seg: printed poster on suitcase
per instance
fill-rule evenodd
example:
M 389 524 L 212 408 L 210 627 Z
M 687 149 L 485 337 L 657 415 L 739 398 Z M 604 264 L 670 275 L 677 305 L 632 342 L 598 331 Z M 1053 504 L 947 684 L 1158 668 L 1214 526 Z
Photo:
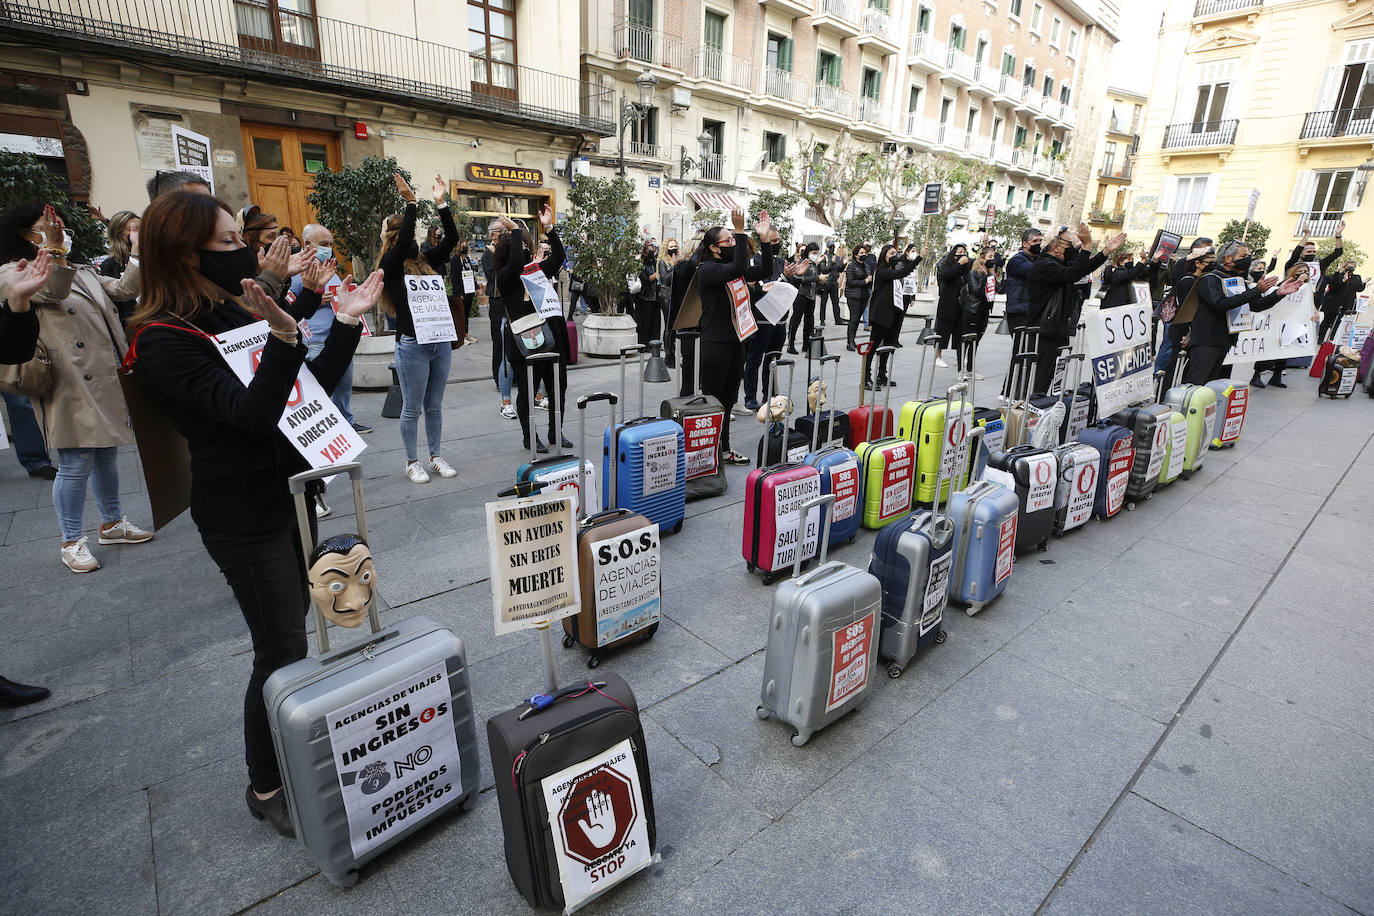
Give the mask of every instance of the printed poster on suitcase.
M 953 482 L 957 482 L 956 468 L 963 469 L 968 465 L 968 433 L 973 421 L 973 410 L 971 405 L 960 403 L 952 418 L 947 418 L 942 445 L 938 475 L 940 479 L 947 479 Z
M 854 516 L 859 509 L 859 486 L 860 480 L 858 464 L 852 460 L 831 467 L 828 472 L 830 477 L 831 491 L 835 497 L 832 518 L 832 524 L 844 521 Z
M 329 738 L 349 828 L 351 848 L 355 859 L 444 809 L 447 801 L 462 794 L 460 761 L 445 662 L 440 663 L 328 714 L 327 721 Z
M 676 486 L 678 439 L 675 434 L 654 437 L 643 440 L 642 475 L 644 497 L 671 490 Z
M 653 860 L 647 832 L 647 819 L 639 773 L 631 743 L 626 739 L 597 755 L 542 779 L 541 784 L 567 913 L 647 867 Z
M 597 543 L 593 555 L 596 596 L 596 619 L 597 647 L 603 646 L 657 623 L 660 618 L 661 595 L 659 527 L 655 522 L 632 531 Z
M 771 570 L 780 570 L 794 565 L 796 560 L 796 548 L 801 530 L 800 507 L 804 502 L 821 494 L 820 475 L 815 474 L 780 485 L 775 489 L 775 538 Z M 814 507 L 807 512 L 805 531 L 801 537 L 803 561 L 815 556 L 817 552 L 823 507 Z
M 997 553 L 994 576 L 994 585 L 1002 583 L 1010 574 L 1013 568 L 1017 521 L 1017 515 L 1013 514 L 1001 523 L 998 533 Z
M 578 613 L 580 606 L 580 588 L 573 497 L 564 491 L 511 501 L 487 503 L 485 507 L 495 634 L 499 635 L 536 627 Z
M 1175 422 L 1171 420 L 1169 424 L 1170 436 L 1166 478 L 1170 480 L 1176 479 L 1181 473 L 1185 462 L 1188 432 L 1188 426 L 1186 420 Z
M 685 441 L 686 477 L 688 481 L 701 477 L 714 475 L 718 471 L 720 455 L 720 438 L 724 421 L 724 412 L 715 412 L 709 414 L 683 417 Z
M 909 441 L 898 444 L 882 447 L 885 458 L 880 490 L 880 518 L 887 518 L 907 510 L 912 504 L 912 486 L 915 445 Z
M 949 550 L 932 563 L 923 600 L 922 614 L 918 628 L 918 636 L 923 636 L 941 623 L 943 609 L 946 604 L 950 573 L 953 561 L 953 551 Z
M 1047 509 L 1054 505 L 1057 473 L 1057 460 L 1051 452 L 1028 456 L 1025 460 L 1027 464 L 1028 484 L 1026 507 L 1027 514 Z
M 1222 421 L 1221 431 L 1216 437 L 1223 443 L 1230 443 L 1238 440 L 1242 429 L 1247 407 L 1249 390 L 1247 387 L 1233 389 L 1227 400 L 1226 411 Z
M 1166 452 L 1168 448 L 1170 439 L 1170 422 L 1158 422 L 1155 427 L 1154 437 L 1151 445 L 1145 479 L 1146 481 L 1158 480 L 1163 469 Z
M 836 629 L 833 634 L 832 670 L 825 711 L 829 712 L 842 705 L 862 691 L 868 682 L 872 655 L 875 611 L 870 611 L 866 616 L 855 622 Z
M 1065 519 L 1063 527 L 1066 531 L 1080 526 L 1086 523 L 1090 517 L 1095 498 L 1099 457 L 1085 462 L 1066 468 L 1062 482 L 1067 491 Z M 1094 448 L 1093 454 L 1098 455 Z
M 1124 502 L 1127 487 L 1134 460 L 1134 450 L 1132 437 L 1121 437 L 1113 446 L 1109 458 L 1107 470 L 1106 503 L 1107 515 L 1112 515 L 1119 511 Z

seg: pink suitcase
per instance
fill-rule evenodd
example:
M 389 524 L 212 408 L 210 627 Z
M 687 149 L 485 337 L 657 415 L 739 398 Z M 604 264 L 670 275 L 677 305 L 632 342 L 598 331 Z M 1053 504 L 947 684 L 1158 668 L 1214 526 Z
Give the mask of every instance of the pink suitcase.
M 569 341 L 569 364 L 574 364 L 578 362 L 578 330 L 573 318 L 565 318 L 567 334 Z
M 750 572 L 761 569 L 765 574 L 765 584 L 771 584 L 789 572 L 795 560 L 801 517 L 800 508 L 807 500 L 821 495 L 820 473 L 816 467 L 802 463 L 786 463 L 751 470 L 747 479 L 742 544 L 742 553 Z M 821 523 L 820 512 L 812 512 L 807 520 L 807 536 L 803 542 L 809 549 L 802 557 L 814 555 Z

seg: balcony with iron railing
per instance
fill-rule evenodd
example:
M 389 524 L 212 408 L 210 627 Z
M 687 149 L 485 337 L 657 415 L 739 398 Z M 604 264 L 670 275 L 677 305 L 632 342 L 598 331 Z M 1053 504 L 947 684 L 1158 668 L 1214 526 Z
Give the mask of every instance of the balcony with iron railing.
M 626 151 L 629 156 L 658 159 L 667 157 L 666 149 L 654 143 L 642 142 L 629 139 L 626 143 Z
M 985 61 L 976 61 L 974 65 L 973 80 L 968 90 L 971 95 L 997 95 L 1000 77 L 1000 73 L 994 65 Z
M 1117 162 L 1111 159 L 1105 159 L 1097 174 L 1100 179 L 1130 181 L 1133 173 L 1133 164 L 1131 160 L 1123 162 Z
M 891 16 L 883 10 L 871 7 L 864 10 L 862 18 L 862 27 L 857 42 L 861 46 L 872 45 L 878 50 L 885 50 L 889 53 L 895 53 L 900 46 L 896 26 Z
M 811 24 L 816 27 L 831 30 L 847 37 L 856 37 L 861 33 L 858 0 L 817 0 Z
M 913 112 L 908 112 L 904 120 L 905 135 L 929 145 L 934 145 L 937 141 L 938 132 L 936 123 Z
M 1345 137 L 1365 137 L 1374 136 L 1374 108 L 1362 107 L 1307 112 L 1300 134 L 1300 139 L 1333 139 Z
M 945 54 L 946 48 L 945 44 L 929 33 L 919 32 L 912 35 L 909 43 L 907 63 L 910 68 L 929 73 L 938 71 L 942 69 L 946 60 Z
M 342 21 L 279 9 L 249 0 L 5 0 L 0 5 L 0 30 L 8 38 L 60 49 L 64 57 L 99 51 L 145 64 L 199 70 L 219 76 L 308 88 L 335 94 L 352 93 L 413 108 L 417 103 L 505 122 L 547 127 L 553 125 L 610 136 L 615 132 L 615 92 L 573 78 L 483 57 L 446 45 Z
M 1305 234 L 1309 234 L 1311 238 L 1334 238 L 1339 230 L 1341 222 L 1345 219 L 1345 211 L 1313 211 L 1300 214 L 1293 231 L 1293 238 L 1301 238 Z
M 1259 9 L 1262 5 L 1263 0 L 1196 0 L 1193 14 L 1194 18 L 1206 18 L 1216 16 L 1224 16 L 1246 14 Z
M 1089 212 L 1088 222 L 1091 224 L 1101 224 L 1111 226 L 1121 225 L 1124 220 L 1124 211 L 1120 210 L 1109 211 L 1099 208 L 1094 208 Z
M 1129 123 L 1113 116 L 1109 120 L 1107 127 L 1107 132 L 1122 135 L 1132 135 L 1136 133 L 1135 129 L 1137 125 L 1133 122 Z
M 812 107 L 820 114 L 829 114 L 845 120 L 853 120 L 855 107 L 855 97 L 837 86 L 833 86 L 825 83 L 821 83 L 814 86 L 812 94 Z
M 718 49 L 706 47 L 700 47 L 692 50 L 687 74 L 693 78 L 711 80 L 724 83 L 734 87 L 748 89 L 752 84 L 754 69 L 752 62 L 726 53 Z
M 963 86 L 970 86 L 974 81 L 974 62 L 972 56 L 952 47 L 947 49 L 945 62 L 940 74 L 941 78 L 947 82 Z
M 858 99 L 856 120 L 873 127 L 879 128 L 885 131 L 889 127 L 891 120 L 890 110 L 880 104 L 878 99 L 863 97 Z
M 698 176 L 700 180 L 720 182 L 725 180 L 725 156 L 721 153 L 704 153 L 695 158 L 698 165 Z
M 620 19 L 613 24 L 612 50 L 615 56 L 627 65 L 634 66 L 645 64 L 657 66 L 676 71 L 686 71 L 689 59 L 688 49 L 679 37 Z
M 767 98 L 805 106 L 811 96 L 811 85 L 791 72 L 772 67 L 766 67 L 759 71 L 759 93 Z
M 1180 212 L 1168 214 L 1165 222 L 1164 229 L 1169 232 L 1181 235 L 1192 235 L 1198 232 L 1201 216 L 1201 212 Z
M 1198 148 L 1230 145 L 1234 144 L 1238 125 L 1238 118 L 1227 120 L 1186 122 L 1169 125 L 1166 129 L 1163 145 L 1163 149 L 1179 149 Z

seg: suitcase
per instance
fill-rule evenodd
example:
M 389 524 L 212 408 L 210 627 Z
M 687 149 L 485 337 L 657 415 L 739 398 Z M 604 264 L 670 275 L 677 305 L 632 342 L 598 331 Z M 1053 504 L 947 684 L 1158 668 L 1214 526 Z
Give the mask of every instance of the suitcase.
M 954 526 L 954 556 L 950 580 L 949 599 L 966 607 L 966 613 L 971 617 L 1001 594 L 1013 569 L 1019 500 L 1009 489 L 984 481 L 974 481 L 965 489 L 952 494 L 949 505 L 949 514 Z M 980 437 L 983 431 L 976 429 L 970 435 Z
M 1153 402 L 1123 409 L 1110 417 L 1109 421 L 1132 430 L 1134 437 L 1134 462 L 1128 481 L 1126 495 L 1128 510 L 1133 510 L 1137 502 L 1151 498 L 1164 465 L 1170 432 L 1169 422 L 1174 410 L 1169 406 Z
M 809 443 L 813 443 L 811 450 L 817 451 L 815 432 L 818 428 L 823 438 L 819 444 L 823 446 L 845 446 L 850 437 L 849 418 L 848 413 L 838 409 L 819 406 L 816 411 L 797 417 L 793 425 L 795 430 L 803 434 Z M 823 380 L 825 362 L 836 361 L 836 370 L 834 383 L 825 396 L 833 404 L 838 397 L 838 354 L 817 356 L 818 372 L 816 379 L 808 378 L 808 391 L 811 383 L 817 379 Z M 814 347 L 808 347 L 808 377 L 812 361 L 811 352 Z M 813 345 L 820 340 L 819 335 L 812 339 Z
M 800 748 L 813 734 L 864 703 L 871 685 L 878 639 L 876 633 L 882 606 L 882 587 L 871 573 L 840 562 L 827 560 L 829 532 L 823 518 L 820 561 L 813 571 L 800 576 L 801 557 L 796 558 L 793 578 L 781 586 L 774 595 L 770 615 L 758 716 L 765 720 L 772 714 L 796 729 L 791 742 Z M 826 493 L 806 500 L 800 507 L 804 517 L 815 507 L 821 517 L 835 496 Z
M 603 473 L 602 509 L 618 506 L 641 515 L 658 525 L 661 531 L 679 532 L 686 516 L 686 461 L 684 428 L 673 420 L 645 414 L 642 360 L 644 346 L 622 347 L 620 366 L 620 391 L 621 423 L 612 422 L 603 433 L 603 467 L 616 464 L 614 477 Z M 627 357 L 632 353 L 636 354 L 635 372 L 639 379 L 640 404 L 638 417 L 627 420 L 627 393 L 625 378 Z
M 1374 333 L 1369 333 L 1361 345 L 1359 366 L 1357 376 L 1357 382 L 1365 383 L 1368 379 L 1371 365 L 1374 360 Z
M 600 894 L 661 859 L 656 852 L 656 825 L 647 750 L 636 699 L 628 684 L 611 672 L 598 672 L 594 680 L 553 688 L 487 720 L 487 729 L 508 870 L 517 890 L 532 907 L 569 911 Z M 558 810 L 551 811 L 550 797 L 558 803 Z M 589 827 L 599 827 L 595 842 Z M 556 833 L 550 821 L 561 825 Z
M 1334 341 L 1327 341 L 1320 344 L 1318 351 L 1309 368 L 1309 376 L 1315 379 L 1322 379 L 1323 371 L 1331 354 L 1335 351 L 1336 345 Z
M 1181 412 L 1171 407 L 1166 440 L 1165 455 L 1158 480 L 1157 488 L 1170 484 L 1181 476 L 1186 455 L 1189 430 L 1187 420 Z
M 1248 406 L 1249 382 L 1235 382 L 1229 379 L 1219 379 L 1209 382 L 1206 386 L 1216 394 L 1217 410 L 1210 447 L 1214 449 L 1233 447 L 1240 437 Z
M 765 573 L 764 584 L 773 584 L 792 565 L 795 558 L 799 533 L 802 529 L 798 508 L 804 500 L 820 495 L 820 473 L 816 467 L 802 463 L 787 463 L 751 470 L 747 476 L 742 544 L 742 553 L 749 571 L 761 570 Z M 819 527 L 807 525 L 802 543 L 803 561 L 813 555 Z
M 476 727 L 463 643 L 453 632 L 421 614 L 381 627 L 375 591 L 368 606 L 369 635 L 346 648 L 331 651 L 327 620 L 313 599 L 311 605 L 319 654 L 286 665 L 269 676 L 262 693 L 297 840 L 333 885 L 348 886 L 357 882 L 359 867 L 451 809 L 471 810 L 481 780 Z M 352 480 L 358 536 L 367 542 L 366 516 L 361 494 L 362 468 L 356 463 L 303 472 L 289 482 L 303 539 L 310 531 L 305 502 L 306 482 L 346 472 Z M 307 568 L 314 543 L 301 542 Z
M 1187 359 L 1186 350 L 1181 352 L 1175 368 L 1175 380 L 1173 386 L 1166 391 L 1162 400 L 1183 415 L 1187 424 L 1187 435 L 1181 472 L 1181 476 L 1186 480 L 1202 466 L 1211 440 L 1217 412 L 1216 394 L 1211 388 L 1179 382 Z
M 796 463 L 802 461 L 809 448 L 809 436 L 795 429 L 789 429 L 786 417 L 777 422 L 767 421 L 764 434 L 760 437 L 755 466 L 761 468 L 783 463 Z M 773 361 L 771 369 L 771 396 L 765 392 L 764 405 L 778 393 L 777 374 L 779 366 L 785 366 L 790 374 L 786 397 L 793 406 L 792 396 L 795 368 L 795 361 L 781 356 L 781 351 L 776 351 L 778 358 Z
M 863 505 L 862 526 L 876 530 L 904 516 L 912 505 L 915 463 L 915 445 L 911 441 L 895 436 L 887 436 L 861 442 L 856 450 L 861 462 Z M 869 420 L 889 414 L 890 386 L 885 392 L 883 410 L 869 415 Z M 895 351 L 893 347 L 878 348 L 876 352 Z
M 1083 383 L 1081 379 L 1083 365 L 1086 358 L 1084 353 L 1072 353 L 1069 358 L 1073 371 L 1074 380 L 1071 386 L 1067 385 L 1061 399 L 1065 406 L 1065 415 L 1059 431 L 1059 441 L 1061 445 L 1078 440 L 1078 434 L 1096 419 L 1090 417 L 1094 401 L 1091 383 Z
M 831 444 L 820 448 L 819 427 L 812 427 L 811 451 L 804 457 L 804 463 L 816 467 L 820 475 L 822 493 L 834 493 L 836 498 L 830 513 L 831 540 L 852 542 L 860 529 L 862 504 L 862 478 L 859 472 L 858 455 L 842 444 Z M 834 380 L 837 387 L 840 356 L 828 355 L 820 359 L 822 372 L 826 362 L 832 362 L 835 368 Z M 845 418 L 844 414 L 829 409 L 822 414 L 832 423 Z M 834 443 L 836 437 L 827 434 L 827 441 Z
M 1034 549 L 1044 550 L 1048 546 L 1054 527 L 1056 486 L 1059 476 L 1058 460 L 1054 451 L 1027 445 L 1017 445 L 1003 452 L 997 452 L 990 455 L 983 479 L 1015 492 L 1018 504 L 1017 531 L 1015 549 L 1018 554 Z
M 1080 441 L 1097 449 L 1101 456 L 1092 515 L 1104 520 L 1112 517 L 1118 513 L 1126 502 L 1126 490 L 1135 460 L 1134 435 L 1131 430 L 1108 421 L 1099 421 L 1086 429 L 1080 436 Z
M 922 348 L 922 368 L 918 375 L 916 399 L 905 403 L 899 412 L 897 437 L 912 441 L 916 447 L 916 479 L 914 503 L 925 506 L 932 505 L 937 497 L 936 489 L 937 479 L 943 479 L 944 491 L 938 494 L 939 499 L 946 500 L 951 487 L 958 489 L 966 483 L 967 463 L 954 467 L 951 463 L 955 453 L 964 444 L 972 419 L 971 402 L 964 398 L 967 389 L 960 387 L 960 400 L 956 403 L 933 395 L 935 367 L 932 359 L 926 399 L 919 397 L 919 375 L 923 374 L 926 349 Z M 947 424 L 946 411 L 953 409 L 958 422 Z M 938 346 L 939 340 L 930 341 L 930 347 Z M 945 438 L 947 433 L 955 438 L 949 441 Z
M 891 678 L 899 678 L 913 657 L 933 644 L 944 642 L 943 612 L 948 600 L 950 574 L 953 561 L 953 526 L 947 511 L 941 516 L 939 501 L 929 510 L 918 510 L 900 522 L 878 531 L 868 571 L 877 577 L 882 586 L 883 606 L 878 652 L 879 656 L 889 660 L 888 673 Z M 936 492 L 949 492 L 942 485 Z
M 1055 453 L 1059 463 L 1059 481 L 1056 489 L 1053 532 L 1056 536 L 1062 536 L 1068 532 L 1085 524 L 1091 516 L 1096 494 L 1096 486 L 1101 463 L 1101 455 L 1093 446 L 1077 441 L 1071 441 L 1056 448 Z
M 1005 413 L 1005 441 L 1015 443 L 1028 442 L 1041 419 L 1056 405 L 1060 403 L 1059 398 L 1044 394 L 1036 395 L 1029 393 L 1037 357 L 1036 353 L 1023 353 L 1013 357 L 1012 379 L 1010 383 L 1012 402 Z
M 579 355 L 578 334 L 578 329 L 574 320 L 570 317 L 564 319 L 569 345 L 569 356 L 568 360 L 569 364 L 577 364 Z
M 974 442 L 974 447 L 970 449 L 969 471 L 966 480 L 980 479 L 990 452 L 1003 450 L 1005 446 L 1005 423 L 1003 410 L 999 407 L 978 407 L 976 395 L 976 373 L 974 368 L 977 334 L 969 334 L 964 337 L 966 347 L 965 364 L 968 368 L 968 402 L 973 405 L 972 426 L 984 429 L 983 435 Z
M 702 394 L 700 387 L 699 361 L 694 359 L 693 396 L 668 398 L 661 403 L 660 415 L 677 422 L 684 428 L 684 447 L 686 463 L 685 499 L 690 500 L 721 495 L 727 491 L 727 478 L 722 458 L 721 437 L 726 418 L 723 407 L 716 397 Z M 677 337 L 695 342 L 700 334 L 695 331 L 678 331 Z M 683 372 L 688 361 L 683 359 Z
M 577 644 L 588 650 L 587 667 L 598 668 L 601 657 L 609 652 L 652 638 L 658 629 L 661 612 L 662 587 L 660 553 L 660 526 L 644 515 L 615 505 L 619 462 L 602 458 L 613 503 L 607 510 L 588 516 L 584 507 L 579 515 L 577 539 L 581 599 L 578 613 L 562 619 L 565 649 Z M 627 543 L 635 556 L 652 557 L 651 571 L 635 577 L 634 607 L 616 607 L 616 599 L 620 594 L 616 580 L 610 580 L 609 587 L 598 570 L 598 551 L 605 549 L 618 552 Z M 613 423 L 617 397 L 605 391 L 577 398 L 579 418 L 579 448 L 586 449 L 586 411 L 589 403 L 601 400 L 609 401 Z M 650 576 L 655 580 L 646 589 L 643 581 Z M 603 592 L 610 592 L 603 602 Z
M 1318 388 L 1318 397 L 1341 398 L 1349 398 L 1355 390 L 1360 362 L 1343 354 L 1341 348 L 1337 348 L 1328 358 Z
M 874 404 L 865 404 L 867 392 L 864 382 L 873 345 L 870 340 L 857 345 L 857 349 L 861 356 L 862 368 L 860 375 L 860 385 L 859 406 L 848 411 L 849 425 L 849 433 L 846 443 L 852 450 L 857 450 L 859 444 L 871 438 L 875 435 L 880 438 L 891 436 L 895 429 L 894 416 L 886 407 L 879 411 Z M 876 411 L 876 420 L 872 418 Z
M 562 411 L 555 419 L 559 441 L 548 443 L 553 455 L 543 458 L 537 458 L 536 447 L 537 434 L 534 421 L 534 363 L 542 361 L 558 361 L 558 353 L 540 353 L 526 358 L 530 397 L 528 399 L 530 414 L 530 460 L 517 468 L 514 490 L 504 491 L 501 495 L 517 494 L 524 497 L 547 489 L 572 489 L 574 493 L 574 512 L 580 511 L 583 481 L 587 481 L 590 488 L 584 491 L 589 494 L 596 493 L 596 474 L 590 459 L 562 455 Z

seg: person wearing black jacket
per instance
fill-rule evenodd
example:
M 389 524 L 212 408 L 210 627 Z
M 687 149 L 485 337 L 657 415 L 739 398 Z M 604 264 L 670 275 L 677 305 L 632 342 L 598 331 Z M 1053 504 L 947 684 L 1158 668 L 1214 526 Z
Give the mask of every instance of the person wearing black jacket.
M 395 364 L 402 395 L 400 432 L 406 455 L 406 477 L 418 485 L 429 482 L 429 470 L 449 479 L 457 473 L 441 455 L 442 431 L 442 403 L 451 363 L 450 342 L 418 343 L 404 277 L 422 273 L 441 276 L 458 241 L 458 232 L 446 200 L 447 186 L 437 174 L 431 191 L 443 225 L 444 237 L 428 252 L 421 255 L 415 242 L 417 208 L 413 191 L 398 171 L 393 178 L 406 205 L 404 215 L 387 217 L 382 227 L 382 253 L 378 264 L 384 275 L 383 310 L 396 320 Z M 418 459 L 418 422 L 422 412 L 425 418 L 425 431 L 429 457 L 423 466 Z
M 558 429 L 566 415 L 567 366 L 571 351 L 565 321 L 545 320 L 537 311 L 524 286 L 521 273 L 534 261 L 536 248 L 528 230 L 514 221 L 503 216 L 499 218 L 507 230 L 495 250 L 496 279 L 506 312 L 504 344 L 517 392 L 516 405 L 523 432 L 523 445 L 528 450 L 531 436 L 530 400 L 541 385 L 550 398 L 548 436 L 550 441 L 559 441 L 563 449 L 573 448 L 573 443 L 564 436 L 558 440 Z M 549 254 L 537 264 L 549 280 L 555 279 L 565 259 L 565 249 L 553 224 L 553 211 L 547 203 L 539 211 L 538 218 L 549 246 Z M 549 362 L 539 363 L 534 373 L 535 390 L 527 390 L 526 354 L 549 350 L 559 353 L 556 370 Z M 535 434 L 536 452 L 545 453 L 548 449 Z
M 855 249 L 853 257 L 845 268 L 845 295 L 848 314 L 847 339 L 847 350 L 856 351 L 856 333 L 867 306 L 873 280 L 868 260 L 872 248 L 866 243 L 861 243 Z
M 1197 308 L 1189 333 L 1189 362 L 1184 374 L 1184 383 L 1200 385 L 1222 377 L 1222 368 L 1235 337 L 1229 329 L 1228 311 L 1247 304 L 1253 313 L 1273 308 L 1284 296 L 1295 293 L 1302 285 L 1296 279 L 1279 283 L 1277 276 L 1265 277 L 1252 287 L 1247 287 L 1247 278 L 1252 259 L 1247 245 L 1233 240 L 1223 244 L 1217 255 L 1217 265 L 1198 280 L 1196 296 Z
M 957 344 L 961 357 L 963 353 L 963 337 L 968 334 L 976 335 L 973 345 L 975 351 L 987 329 L 995 293 L 996 251 L 990 247 L 985 247 L 980 252 L 969 274 L 965 295 L 961 297 L 961 319 Z M 972 362 L 965 375 L 972 373 L 976 380 L 982 380 L 984 376 L 973 372 Z
M 1100 305 L 1103 309 L 1119 307 L 1132 304 L 1136 301 L 1132 283 L 1138 282 L 1149 282 L 1158 262 L 1145 262 L 1135 265 L 1133 253 L 1118 250 L 1113 256 L 1110 263 L 1103 271 L 1102 287 L 1103 293 Z
M 698 239 L 690 251 L 674 264 L 669 304 L 668 323 L 673 332 L 674 342 L 681 340 L 680 396 L 685 397 L 691 395 L 695 373 L 696 356 L 699 349 L 699 337 L 680 338 L 676 326 L 683 301 L 696 274 L 702 250 Z M 696 333 L 698 327 L 680 329 Z
M 1172 386 L 1176 367 L 1183 346 L 1182 342 L 1191 329 L 1191 321 L 1175 321 L 1167 326 L 1164 345 L 1160 347 L 1155 366 L 1156 372 L 1163 371 L 1166 387 Z M 1178 308 L 1182 310 L 1199 279 L 1215 265 L 1216 254 L 1210 247 L 1199 249 L 1196 257 L 1192 257 L 1187 261 L 1192 271 L 1183 275 L 1172 285 L 1171 290 Z
M 875 350 L 879 347 L 895 345 L 899 327 L 898 318 L 901 311 L 902 281 L 924 258 L 916 252 L 916 245 L 908 245 L 903 254 L 893 246 L 888 244 L 881 249 L 872 278 L 872 297 L 869 304 L 870 326 L 870 338 Z M 865 365 L 865 388 L 875 391 L 885 386 L 896 384 L 888 377 L 888 352 L 879 356 L 876 384 L 870 379 L 871 361 Z
M 1357 295 L 1365 289 L 1366 281 L 1355 273 L 1355 262 L 1347 260 L 1338 272 L 1325 275 L 1325 292 L 1321 304 L 1323 316 L 1321 326 L 1321 338 L 1326 339 L 1334 330 L 1336 324 L 1342 316 L 1354 313 Z
M 794 303 L 789 324 L 787 353 L 797 355 L 796 338 L 799 325 L 803 332 L 803 346 L 807 346 L 814 333 L 814 321 L 817 302 L 816 298 L 819 282 L 819 246 L 814 242 L 806 244 L 793 263 L 794 272 L 787 277 L 790 283 L 798 288 L 798 294 Z
M 315 501 L 306 500 L 312 531 L 300 533 L 287 479 L 310 466 L 278 427 L 308 353 L 296 326 L 301 314 L 312 314 L 322 301 L 314 290 L 304 290 L 287 313 L 251 279 L 258 271 L 255 253 L 245 245 L 229 208 L 218 200 L 189 190 L 159 196 L 147 209 L 141 235 L 142 268 L 140 305 L 129 323 L 135 335 L 129 353 L 135 378 L 157 402 L 190 447 L 190 511 L 205 546 L 233 591 L 252 636 L 254 659 L 243 706 L 246 759 L 250 781 L 244 797 L 254 818 L 266 818 L 281 835 L 293 835 L 263 698 L 263 684 L 274 670 L 306 657 L 307 575 L 299 541 L 314 537 Z M 361 334 L 360 316 L 370 309 L 383 288 L 380 270 L 355 289 L 342 285 L 335 298 L 338 314 L 322 353 L 307 365 L 325 390 L 330 392 L 349 363 Z M 230 367 L 209 335 L 242 328 L 265 319 L 270 329 L 253 380 L 245 385 Z
M 660 339 L 661 329 L 661 320 L 658 308 L 659 291 L 658 252 L 651 241 L 645 240 L 640 255 L 641 266 L 638 275 L 640 282 L 640 290 L 632 296 L 639 345 L 647 347 L 652 341 Z
M 836 252 L 835 242 L 827 243 L 825 254 L 820 258 L 818 265 L 819 276 L 817 306 L 818 326 L 823 329 L 826 325 L 826 303 L 830 304 L 834 323 L 837 327 L 841 322 L 839 306 L 839 280 L 845 273 L 845 262 L 843 257 Z
M 759 265 L 750 267 L 749 260 L 744 210 L 734 210 L 731 215 L 734 234 L 719 226 L 708 229 L 702 237 L 697 275 L 697 287 L 701 302 L 700 339 L 701 377 L 703 393 L 716 397 L 723 406 L 726 416 L 721 435 L 722 458 L 729 463 L 738 465 L 749 464 L 749 459 L 730 446 L 731 415 L 738 397 L 744 370 L 745 353 L 733 320 L 734 306 L 728 284 L 739 279 L 748 282 L 768 279 L 773 273 L 774 245 L 762 244 Z M 761 213 L 754 231 L 760 239 L 770 238 L 771 222 L 766 211 Z
M 1046 244 L 1042 254 L 1032 265 L 1027 281 L 1027 324 L 1038 328 L 1036 372 L 1033 391 L 1046 392 L 1052 382 L 1059 352 L 1069 343 L 1079 317 L 1079 298 L 1074 287 L 1079 279 L 1089 275 L 1106 261 L 1107 257 L 1124 243 L 1126 236 L 1122 233 L 1107 241 L 1096 255 L 1088 253 L 1093 241 L 1088 225 L 1080 222 L 1075 239 L 1065 229 Z M 1065 311 L 1055 328 L 1042 327 L 1052 297 L 1063 295 Z
M 1005 272 L 1006 299 L 1005 312 L 1008 329 L 1014 332 L 1027 324 L 1028 300 L 1026 287 L 1031 267 L 1043 250 L 1043 235 L 1038 229 L 1025 229 L 1021 237 L 1021 250 L 1017 251 L 1006 263 Z
M 955 244 L 936 266 L 938 290 L 935 329 L 939 337 L 935 365 L 940 368 L 948 368 L 942 357 L 943 348 L 953 345 L 956 351 L 956 363 L 962 372 L 962 348 L 958 339 L 962 308 L 960 304 L 960 293 L 967 283 L 972 264 L 966 244 Z

